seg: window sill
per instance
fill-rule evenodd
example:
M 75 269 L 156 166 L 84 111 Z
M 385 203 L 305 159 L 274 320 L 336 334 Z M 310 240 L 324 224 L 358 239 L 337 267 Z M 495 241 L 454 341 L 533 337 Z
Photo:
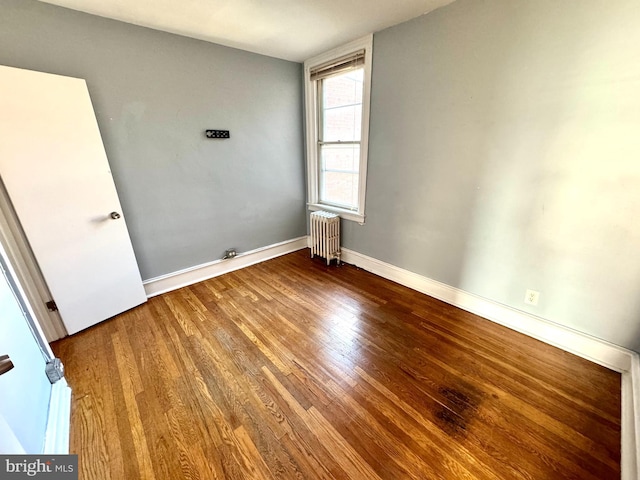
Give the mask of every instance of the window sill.
M 320 204 L 315 204 L 309 203 L 307 205 L 309 210 L 313 211 L 317 211 L 322 210 L 331 212 L 339 214 L 341 218 L 347 220 L 356 222 L 362 225 L 365 223 L 365 215 L 361 214 L 348 210 L 328 205 Z

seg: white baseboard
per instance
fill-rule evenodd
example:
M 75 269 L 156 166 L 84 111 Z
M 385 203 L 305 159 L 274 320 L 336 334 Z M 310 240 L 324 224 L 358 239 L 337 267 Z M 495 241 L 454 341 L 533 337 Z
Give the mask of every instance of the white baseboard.
M 143 283 L 148 298 L 164 293 L 240 269 L 289 253 L 302 249 L 307 247 L 307 236 L 304 236 L 242 253 L 233 258 L 224 260 L 217 260 L 178 271 L 146 280 Z
M 48 417 L 45 437 L 44 454 L 69 454 L 70 413 L 71 405 L 71 389 L 64 378 L 52 385 L 51 397 L 49 405 L 49 413 Z
M 347 249 L 342 248 L 342 260 L 346 263 L 352 264 L 383 277 L 500 324 L 619 372 L 630 371 L 633 356 L 638 355 L 629 350 L 536 316 L 487 299 L 423 276 Z
M 640 364 L 638 353 L 536 316 L 470 293 L 348 249 L 342 248 L 342 260 L 378 275 L 512 329 L 621 373 L 622 377 L 622 480 L 637 480 L 640 469 L 638 463 L 640 457 Z

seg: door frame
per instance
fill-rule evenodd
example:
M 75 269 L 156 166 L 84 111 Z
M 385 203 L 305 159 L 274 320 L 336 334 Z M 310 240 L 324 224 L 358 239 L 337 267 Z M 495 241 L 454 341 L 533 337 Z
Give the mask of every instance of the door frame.
M 48 343 L 67 336 L 67 332 L 62 321 L 61 317 L 57 311 L 49 311 L 45 303 L 53 299 L 42 274 L 39 268 L 14 210 L 7 192 L 0 177 L 0 241 L 7 257 L 8 262 L 20 290 L 25 299 L 34 323 L 31 327 L 38 342 L 50 355 L 52 360 L 54 356 Z

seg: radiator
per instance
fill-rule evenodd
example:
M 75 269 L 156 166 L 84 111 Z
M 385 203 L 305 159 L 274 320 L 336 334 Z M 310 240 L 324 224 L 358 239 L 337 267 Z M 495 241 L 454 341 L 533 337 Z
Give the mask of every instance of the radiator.
M 324 211 L 317 211 L 310 214 L 311 250 L 311 258 L 317 255 L 326 259 L 327 265 L 334 259 L 337 259 L 339 266 L 340 262 L 340 217 L 336 214 Z

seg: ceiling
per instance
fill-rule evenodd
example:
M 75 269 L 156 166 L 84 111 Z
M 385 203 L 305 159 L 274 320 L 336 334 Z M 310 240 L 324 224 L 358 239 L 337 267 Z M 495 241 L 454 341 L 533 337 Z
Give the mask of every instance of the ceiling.
M 454 0 L 40 0 L 45 2 L 133 24 L 191 37 L 270 56 L 299 62 L 369 33 L 375 32 L 429 12 Z

